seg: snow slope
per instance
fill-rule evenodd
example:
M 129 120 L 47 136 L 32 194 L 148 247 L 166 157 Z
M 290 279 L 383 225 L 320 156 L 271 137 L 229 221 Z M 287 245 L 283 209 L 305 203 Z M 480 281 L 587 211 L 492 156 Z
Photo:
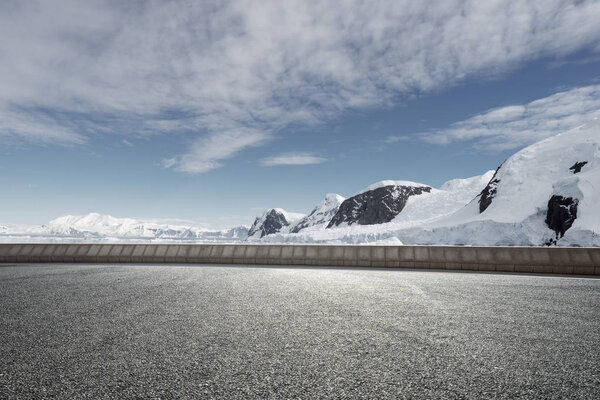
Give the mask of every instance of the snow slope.
M 454 179 L 445 183 L 438 189 L 432 189 L 430 193 L 424 193 L 419 196 L 409 198 L 405 207 L 402 211 L 393 221 L 394 223 L 410 226 L 434 220 L 440 217 L 453 213 L 466 205 L 476 195 L 482 190 L 489 181 L 495 172 L 491 170 L 481 175 L 463 179 Z
M 536 245 L 543 244 L 557 235 L 544 223 L 547 213 L 549 201 L 553 195 L 577 199 L 577 217 L 563 238 L 558 238 L 558 244 L 567 245 L 583 245 L 600 246 L 600 120 L 596 119 L 585 125 L 541 141 L 525 148 L 506 160 L 496 173 L 494 186 L 496 193 L 488 207 L 480 213 L 479 198 L 474 199 L 468 206 L 451 216 L 436 222 L 435 227 L 446 227 L 485 221 L 487 227 L 484 233 L 492 237 L 494 230 L 501 230 L 503 225 L 510 226 L 528 239 L 514 240 Z M 579 162 L 586 162 L 576 174 L 571 168 Z

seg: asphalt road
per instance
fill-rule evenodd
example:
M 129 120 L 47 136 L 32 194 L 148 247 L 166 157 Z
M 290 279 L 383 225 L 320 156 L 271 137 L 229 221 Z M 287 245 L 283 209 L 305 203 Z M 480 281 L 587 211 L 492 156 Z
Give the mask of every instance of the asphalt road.
M 0 266 L 0 398 L 122 399 L 127 398 L 425 398 L 429 399 L 474 398 L 600 398 L 600 279 L 402 270 L 196 266 L 84 265 Z

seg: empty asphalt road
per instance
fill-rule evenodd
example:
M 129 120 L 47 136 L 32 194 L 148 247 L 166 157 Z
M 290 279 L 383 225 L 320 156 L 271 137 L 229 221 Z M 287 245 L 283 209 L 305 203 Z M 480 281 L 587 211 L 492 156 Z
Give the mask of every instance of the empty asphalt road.
M 600 279 L 589 278 L 401 270 L 140 265 L 0 265 L 0 399 L 25 398 L 116 398 L 305 398 L 561 398 L 600 399 Z

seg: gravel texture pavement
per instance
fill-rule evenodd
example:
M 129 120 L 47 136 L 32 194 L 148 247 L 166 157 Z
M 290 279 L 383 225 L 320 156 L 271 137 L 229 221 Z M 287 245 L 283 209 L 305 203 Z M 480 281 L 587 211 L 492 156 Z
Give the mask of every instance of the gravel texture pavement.
M 241 399 L 266 398 L 406 398 L 414 399 L 549 398 L 600 399 L 600 279 L 546 276 L 402 270 L 220 266 L 123 265 L 0 265 L 0 399 L 41 398 L 79 399 L 174 398 L 208 398 Z

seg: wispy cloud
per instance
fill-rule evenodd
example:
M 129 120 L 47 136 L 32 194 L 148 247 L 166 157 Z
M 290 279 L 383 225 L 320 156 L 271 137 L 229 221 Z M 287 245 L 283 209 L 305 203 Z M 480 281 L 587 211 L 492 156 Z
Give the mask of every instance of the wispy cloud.
M 16 107 L 10 107 L 0 104 L 0 137 L 5 136 L 16 136 L 29 142 L 45 144 L 72 145 L 82 144 L 86 141 L 86 137 L 78 132 L 73 126 L 65 121 L 61 122 L 55 116 L 39 110 L 27 110 Z
M 188 151 L 181 156 L 165 160 L 165 167 L 169 168 L 172 167 L 182 172 L 201 173 L 222 166 L 220 161 L 231 157 L 244 148 L 252 146 L 257 146 L 268 140 L 268 136 L 263 132 L 245 128 L 229 131 L 223 131 L 196 139 L 191 145 Z
M 261 160 L 260 163 L 263 166 L 295 165 L 300 165 L 319 164 L 328 160 L 323 157 L 318 156 L 308 152 L 290 152 L 267 158 Z
M 451 142 L 473 140 L 476 146 L 499 150 L 519 147 L 576 127 L 600 116 L 600 85 L 591 85 L 561 92 L 521 105 L 514 105 L 492 109 L 465 120 L 452 124 L 449 128 L 430 132 L 423 133 L 422 138 L 430 143 L 446 144 Z
M 385 138 L 382 142 L 385 144 L 393 144 L 395 143 L 408 141 L 411 139 L 410 136 L 402 135 L 393 135 Z
M 262 144 L 289 124 L 317 124 L 340 115 L 344 110 L 391 105 L 395 99 L 450 85 L 472 74 L 496 73 L 541 56 L 558 56 L 585 48 L 598 48 L 600 5 L 598 1 L 560 0 L 507 2 L 500 0 L 470 0 L 366 2 L 360 0 L 330 3 L 309 0 L 202 2 L 158 1 L 152 3 L 66 0 L 55 2 L 0 2 L 0 81 L 0 135 L 47 143 L 80 144 L 90 135 L 99 133 L 145 135 L 185 133 L 196 137 L 189 148 L 163 163 L 182 172 L 199 173 L 215 168 L 245 148 Z
M 379 140 L 372 144 L 372 149 L 376 151 L 384 151 L 393 147 L 397 144 L 402 142 L 406 142 L 412 140 L 411 136 L 403 135 L 390 135 L 383 139 Z

